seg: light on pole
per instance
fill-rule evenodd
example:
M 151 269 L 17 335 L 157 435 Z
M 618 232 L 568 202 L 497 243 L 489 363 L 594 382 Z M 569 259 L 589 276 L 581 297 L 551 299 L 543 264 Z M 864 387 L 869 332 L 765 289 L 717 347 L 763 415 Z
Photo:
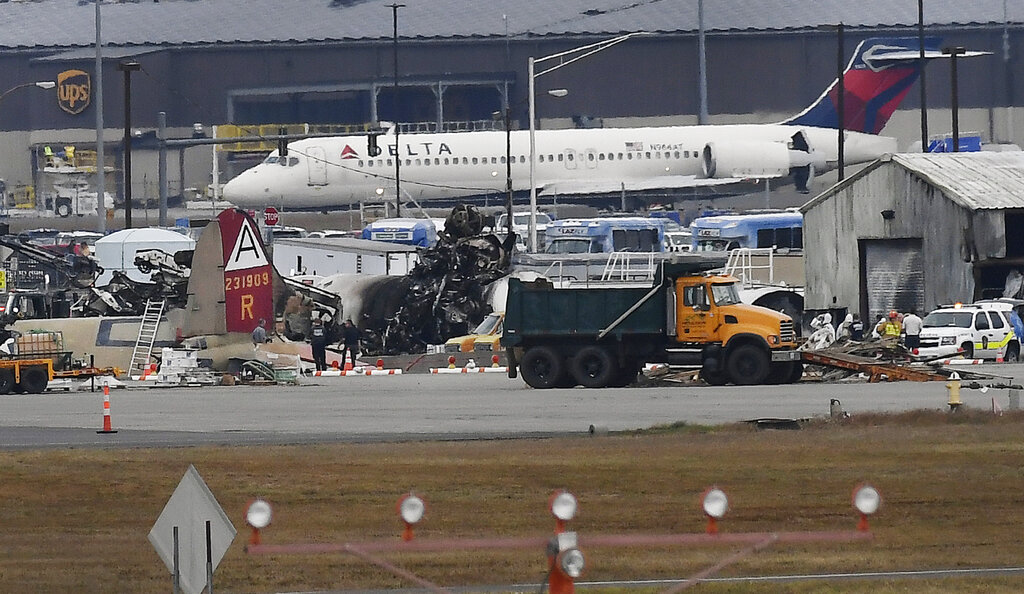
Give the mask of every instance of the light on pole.
M 33 86 L 45 89 L 53 89 L 57 84 L 53 81 L 38 81 L 36 82 L 30 82 L 17 85 L 3 92 L 0 96 L 0 102 L 8 95 L 20 89 Z
M 535 79 L 539 77 L 573 63 L 636 36 L 650 34 L 646 32 L 634 32 L 607 40 L 579 47 L 539 58 L 529 57 L 528 62 L 529 137 L 530 165 L 529 169 L 530 177 L 530 217 L 529 224 L 530 240 L 529 249 L 532 253 L 537 251 L 537 235 L 536 222 L 537 206 L 536 183 L 536 146 L 535 139 L 536 125 L 535 102 Z M 536 65 L 553 59 L 558 59 L 557 64 L 537 72 Z M 564 96 L 569 92 L 563 88 L 550 93 L 555 96 Z

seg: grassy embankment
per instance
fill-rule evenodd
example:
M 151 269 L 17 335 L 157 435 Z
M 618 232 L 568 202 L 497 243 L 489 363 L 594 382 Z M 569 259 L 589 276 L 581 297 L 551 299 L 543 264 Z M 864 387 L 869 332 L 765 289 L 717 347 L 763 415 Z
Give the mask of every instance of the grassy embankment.
M 265 592 L 329 589 L 409 587 L 413 584 L 343 555 L 246 556 L 242 548 L 249 535 L 242 521 L 244 504 L 253 496 L 263 496 L 275 504 L 274 524 L 264 534 L 264 543 L 338 542 L 397 536 L 402 529 L 394 511 L 397 498 L 412 488 L 428 501 L 427 515 L 417 537 L 546 536 L 554 526 L 545 506 L 552 489 L 567 487 L 580 498 L 580 515 L 570 526 L 582 534 L 700 532 L 705 527 L 697 498 L 708 485 L 717 484 L 730 495 L 731 511 L 721 525 L 723 532 L 790 530 L 844 530 L 856 527 L 849 494 L 856 483 L 869 480 L 883 493 L 883 509 L 873 521 L 874 542 L 847 544 L 776 545 L 726 568 L 720 576 L 907 570 L 1024 565 L 1024 414 L 999 417 L 965 410 L 955 416 L 933 413 L 857 417 L 842 424 L 819 422 L 800 431 L 756 431 L 747 427 L 674 427 L 642 433 L 591 438 L 347 445 L 1 452 L 0 460 L 0 592 L 168 592 L 170 579 L 146 535 L 190 462 L 195 465 L 240 531 L 214 577 L 217 592 Z M 542 551 L 389 555 L 391 560 L 441 585 L 540 583 L 545 569 Z M 647 550 L 587 549 L 587 580 L 686 577 L 727 557 L 734 547 Z M 818 582 L 788 585 L 701 585 L 703 591 L 915 591 L 1020 591 L 1024 577 L 931 580 Z

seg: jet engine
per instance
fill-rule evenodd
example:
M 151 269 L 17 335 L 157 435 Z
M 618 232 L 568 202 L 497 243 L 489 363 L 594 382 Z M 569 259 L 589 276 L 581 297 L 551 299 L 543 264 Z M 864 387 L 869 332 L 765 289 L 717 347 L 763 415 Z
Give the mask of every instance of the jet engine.
M 799 192 L 807 192 L 816 172 L 823 171 L 826 166 L 823 158 L 810 145 L 804 131 L 797 131 L 787 142 L 753 141 L 712 142 L 705 145 L 702 155 L 703 174 L 709 178 L 774 178 L 792 176 Z

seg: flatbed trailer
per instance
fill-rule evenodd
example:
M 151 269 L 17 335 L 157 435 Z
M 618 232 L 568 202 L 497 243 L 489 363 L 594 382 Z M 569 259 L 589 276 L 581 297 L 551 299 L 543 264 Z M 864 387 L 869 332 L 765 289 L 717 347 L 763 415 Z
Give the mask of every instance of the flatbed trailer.
M 13 392 L 41 393 L 46 390 L 48 384 L 54 377 L 53 358 L 27 358 L 13 357 L 0 359 L 0 395 Z

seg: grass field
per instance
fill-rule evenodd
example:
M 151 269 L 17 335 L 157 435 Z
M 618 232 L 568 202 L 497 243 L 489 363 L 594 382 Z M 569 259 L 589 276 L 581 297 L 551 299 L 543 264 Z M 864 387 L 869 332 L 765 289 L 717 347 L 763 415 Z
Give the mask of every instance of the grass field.
M 428 510 L 416 538 L 550 535 L 553 525 L 546 502 L 553 489 L 566 488 L 578 495 L 581 513 L 569 528 L 585 534 L 702 532 L 705 525 L 698 498 L 708 485 L 720 485 L 730 496 L 730 511 L 721 524 L 721 532 L 853 530 L 858 519 L 849 502 L 853 485 L 868 480 L 883 494 L 882 510 L 872 521 L 875 540 L 858 543 L 777 544 L 725 568 L 718 576 L 737 576 L 1024 566 L 1024 415 L 962 411 L 954 415 L 921 412 L 894 416 L 859 416 L 841 423 L 816 422 L 799 431 L 758 431 L 746 426 L 665 428 L 634 434 L 539 440 L 466 441 L 347 445 L 0 452 L 0 592 L 170 592 L 170 577 L 146 536 L 189 464 L 195 465 L 240 532 L 214 576 L 216 592 L 260 592 L 413 587 L 411 583 L 351 557 L 336 554 L 249 556 L 242 550 L 249 534 L 242 520 L 246 501 L 258 495 L 274 504 L 274 522 L 264 533 L 264 543 L 340 542 L 399 536 L 402 528 L 394 510 L 398 497 L 412 489 L 427 500 Z M 400 554 L 387 558 L 429 580 L 445 586 L 542 582 L 546 570 L 543 551 Z M 738 547 L 587 549 L 586 580 L 686 577 L 723 560 Z M 883 580 L 860 580 L 761 585 L 701 584 L 702 592 L 1012 592 L 1024 589 L 1024 577 Z

